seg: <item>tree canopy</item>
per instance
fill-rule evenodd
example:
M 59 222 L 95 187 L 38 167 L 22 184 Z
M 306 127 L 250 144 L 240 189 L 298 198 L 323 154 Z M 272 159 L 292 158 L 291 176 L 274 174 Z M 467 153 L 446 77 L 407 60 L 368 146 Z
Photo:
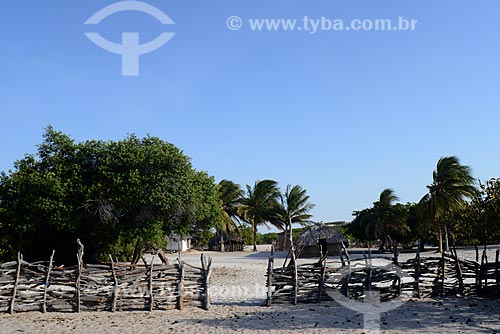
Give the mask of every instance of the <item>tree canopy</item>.
M 26 156 L 15 163 L 14 170 L 0 176 L 0 201 L 1 255 L 8 257 L 18 250 L 30 258 L 46 258 L 51 250 L 55 248 L 60 260 L 73 261 L 76 238 L 80 238 L 86 246 L 86 254 L 95 261 L 108 254 L 130 258 L 135 244 L 139 242 L 160 246 L 165 243 L 165 235 L 172 233 L 186 234 L 209 228 L 219 219 L 221 212 L 217 185 L 212 177 L 193 168 L 188 157 L 177 147 L 158 138 L 149 136 L 141 139 L 132 134 L 119 141 L 88 141 L 77 143 L 67 135 L 48 126 L 36 154 Z

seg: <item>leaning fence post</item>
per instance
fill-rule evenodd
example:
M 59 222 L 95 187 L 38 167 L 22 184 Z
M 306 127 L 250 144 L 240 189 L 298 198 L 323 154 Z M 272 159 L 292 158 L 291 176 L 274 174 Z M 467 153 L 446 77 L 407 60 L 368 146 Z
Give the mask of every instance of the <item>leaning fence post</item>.
M 22 256 L 20 252 L 18 252 L 17 268 L 16 272 L 16 276 L 13 289 L 11 301 L 10 306 L 10 314 L 13 314 L 14 312 L 15 301 L 20 274 L 21 268 Z
M 457 274 L 459 285 L 459 291 L 460 295 L 464 296 L 465 295 L 464 286 L 463 276 L 459 260 L 458 255 L 456 249 L 455 250 L 455 257 Z
M 43 297 L 42 306 L 42 312 L 45 313 L 47 312 L 46 308 L 46 304 L 47 290 L 49 286 L 49 277 L 52 269 L 53 259 L 55 252 L 55 250 L 54 249 L 50 258 L 49 263 L 47 270 L 44 287 Z
M 78 269 L 76 279 L 75 290 L 76 288 L 76 299 L 77 313 L 80 313 L 81 309 L 81 290 L 80 285 L 81 277 L 83 269 L 83 261 L 84 247 L 82 243 L 81 244 L 80 239 L 77 239 L 78 249 L 77 255 L 78 265 Z
M 342 244 L 342 248 L 346 256 L 347 261 L 350 266 L 350 259 L 349 254 L 345 245 L 343 241 L 340 243 Z
M 440 264 L 441 270 L 441 283 L 440 296 L 442 296 L 444 295 L 444 291 L 445 273 L 445 252 L 443 252 L 441 258 Z
M 266 306 L 271 306 L 272 302 L 272 291 L 273 277 L 274 257 L 270 256 L 268 259 L 267 279 L 267 295 Z
M 114 284 L 114 286 L 112 292 L 112 300 L 111 311 L 114 312 L 116 311 L 117 300 L 118 296 L 119 289 L 119 285 L 117 277 L 113 259 L 111 255 L 109 255 L 111 263 L 111 267 Z

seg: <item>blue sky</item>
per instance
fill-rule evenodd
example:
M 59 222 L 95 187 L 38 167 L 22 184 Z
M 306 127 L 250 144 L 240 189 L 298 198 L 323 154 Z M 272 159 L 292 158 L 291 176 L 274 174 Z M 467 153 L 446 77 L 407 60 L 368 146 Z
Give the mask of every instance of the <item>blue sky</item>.
M 192 157 L 194 166 L 220 179 L 227 178 L 244 185 L 265 178 L 276 179 L 284 188 L 288 183 L 301 185 L 307 189 L 315 206 L 315 220 L 350 220 L 352 211 L 370 206 L 384 188 L 393 187 L 403 202 L 418 201 L 424 194 L 439 156 L 456 155 L 473 168 L 478 178 L 499 177 L 500 69 L 500 2 L 493 0 L 470 1 L 416 0 L 320 0 L 314 1 L 270 0 L 146 0 L 170 16 L 176 24 L 166 28 L 176 36 L 161 49 L 141 57 L 139 77 L 121 77 L 121 58 L 97 47 L 84 36 L 84 32 L 96 31 L 109 40 L 120 42 L 122 32 L 140 32 L 142 42 L 150 41 L 167 29 L 152 17 L 139 12 L 122 12 L 109 17 L 96 27 L 85 26 L 84 22 L 97 11 L 116 1 L 74 0 L 18 0 L 4 2 L 0 14 L 0 36 L 2 43 L 0 55 L 0 110 L 2 117 L 0 136 L 0 170 L 11 169 L 13 161 L 35 151 L 45 127 L 50 124 L 77 140 L 96 139 L 121 139 L 128 133 L 158 136 L 177 145 Z M 226 18 L 239 15 L 244 21 L 253 18 L 319 18 L 352 19 L 405 17 L 418 19 L 417 31 L 395 32 L 368 31 L 358 32 L 252 31 L 246 26 L 235 32 L 226 28 Z

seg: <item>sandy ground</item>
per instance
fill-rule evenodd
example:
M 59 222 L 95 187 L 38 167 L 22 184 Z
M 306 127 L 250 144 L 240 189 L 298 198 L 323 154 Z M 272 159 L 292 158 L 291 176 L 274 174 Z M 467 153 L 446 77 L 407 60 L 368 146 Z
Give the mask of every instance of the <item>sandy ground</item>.
M 222 254 L 209 252 L 205 254 L 213 258 L 212 300 L 213 306 L 210 311 L 187 307 L 184 311 L 127 312 L 107 313 L 109 312 L 73 314 L 49 313 L 45 315 L 37 312 L 0 315 L 0 333 L 118 333 L 122 334 L 157 333 L 291 333 L 367 333 L 363 323 L 363 315 L 343 307 L 335 302 L 324 302 L 320 304 L 285 305 L 261 306 L 265 299 L 265 276 L 269 247 L 263 246 L 257 254 L 249 251 Z M 440 300 L 410 300 L 397 309 L 381 313 L 380 322 L 374 323 L 384 333 L 500 333 L 500 301 L 483 299 L 466 299 L 457 297 Z M 199 264 L 200 252 L 182 253 L 182 260 L 192 264 Z M 476 257 L 473 250 L 461 250 L 458 255 L 472 259 Z M 276 253 L 276 264 L 281 266 L 285 253 Z M 488 251 L 489 259 L 494 259 L 495 247 Z M 401 261 L 414 256 L 414 254 L 401 254 Z M 177 254 L 171 254 L 170 259 L 175 260 Z M 436 255 L 432 253 L 425 253 L 426 256 Z

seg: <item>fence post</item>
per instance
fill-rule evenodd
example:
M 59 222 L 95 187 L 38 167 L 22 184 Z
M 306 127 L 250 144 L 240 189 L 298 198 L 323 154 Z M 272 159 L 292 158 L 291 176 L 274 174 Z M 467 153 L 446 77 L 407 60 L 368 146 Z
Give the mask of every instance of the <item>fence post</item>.
M 321 275 L 319 287 L 319 293 L 318 302 L 321 302 L 322 299 L 325 282 L 326 264 L 327 260 L 327 256 L 325 256 L 323 261 L 322 262 Z
M 292 247 L 291 254 L 292 254 L 293 266 L 294 273 L 293 274 L 293 288 L 294 292 L 293 297 L 293 305 L 295 305 L 297 304 L 298 294 L 298 272 L 297 263 L 294 251 Z
M 350 265 L 350 259 L 349 254 L 345 245 L 342 240 L 341 245 L 342 243 L 342 248 L 345 253 L 348 264 Z
M 484 281 L 484 288 L 486 289 L 488 285 L 488 268 L 487 270 L 488 259 L 486 251 L 487 251 L 487 247 L 486 244 L 485 244 L 481 259 L 480 281 L 481 287 L 482 289 L 483 283 L 483 279 Z
M 421 269 L 420 258 L 420 253 L 421 241 L 419 238 L 417 245 L 416 261 L 415 276 L 415 285 L 417 299 L 421 297 L 420 290 L 420 273 Z
M 205 257 L 203 253 L 202 252 L 200 258 L 202 269 L 204 270 L 208 269 L 206 268 Z
M 113 275 L 114 286 L 112 292 L 112 300 L 111 311 L 114 312 L 116 311 L 117 299 L 118 297 L 119 285 L 117 277 L 113 259 L 111 255 L 109 255 L 111 263 L 112 277 Z
M 180 262 L 179 265 L 180 265 L 179 269 L 180 273 L 180 277 L 178 287 L 178 294 L 179 292 L 178 300 L 178 304 L 177 308 L 180 310 L 183 310 L 184 306 L 184 281 L 185 271 L 185 267 L 183 262 Z
M 445 252 L 443 252 L 441 256 L 440 264 L 441 272 L 441 283 L 440 292 L 440 296 L 443 296 L 444 294 L 444 290 L 445 272 Z
M 77 313 L 80 313 L 81 309 L 81 290 L 80 285 L 81 277 L 83 269 L 83 261 L 84 247 L 82 243 L 81 244 L 80 239 L 77 239 L 78 250 L 77 255 L 78 265 L 78 269 L 76 279 L 75 290 L 76 288 L 76 301 Z
M 15 301 L 20 274 L 21 268 L 22 256 L 20 252 L 18 252 L 17 268 L 16 272 L 16 276 L 13 289 L 11 301 L 10 306 L 10 314 L 13 314 L 14 312 Z
M 458 256 L 456 249 L 455 250 L 455 255 L 456 267 L 459 285 L 459 291 L 460 295 L 464 296 L 465 294 L 464 288 L 464 284 L 462 272 Z
M 266 306 L 271 306 L 272 302 L 272 293 L 273 273 L 274 261 L 274 257 L 270 256 L 268 259 L 267 279 L 267 295 Z
M 150 264 L 149 273 L 149 291 L 150 297 L 149 310 L 150 312 L 153 311 L 154 305 L 153 285 L 153 274 L 154 260 L 154 256 L 153 256 Z
M 398 259 L 399 255 L 398 250 L 398 243 L 395 239 L 393 242 L 393 250 L 394 258 L 393 260 L 395 265 L 398 265 Z
M 205 309 L 208 310 L 210 309 L 210 299 L 209 290 L 210 286 L 209 282 L 212 270 L 212 260 L 213 259 L 209 258 L 206 272 L 205 283 Z
M 496 289 L 497 297 L 500 293 L 500 270 L 499 266 L 500 266 L 499 262 L 500 258 L 500 249 L 497 249 L 496 254 L 495 271 Z
M 53 263 L 53 259 L 55 252 L 55 250 L 54 249 L 50 258 L 48 267 L 45 280 L 43 296 L 42 307 L 42 312 L 45 313 L 47 312 L 46 307 L 46 302 L 47 290 L 49 286 L 49 277 L 52 269 Z

